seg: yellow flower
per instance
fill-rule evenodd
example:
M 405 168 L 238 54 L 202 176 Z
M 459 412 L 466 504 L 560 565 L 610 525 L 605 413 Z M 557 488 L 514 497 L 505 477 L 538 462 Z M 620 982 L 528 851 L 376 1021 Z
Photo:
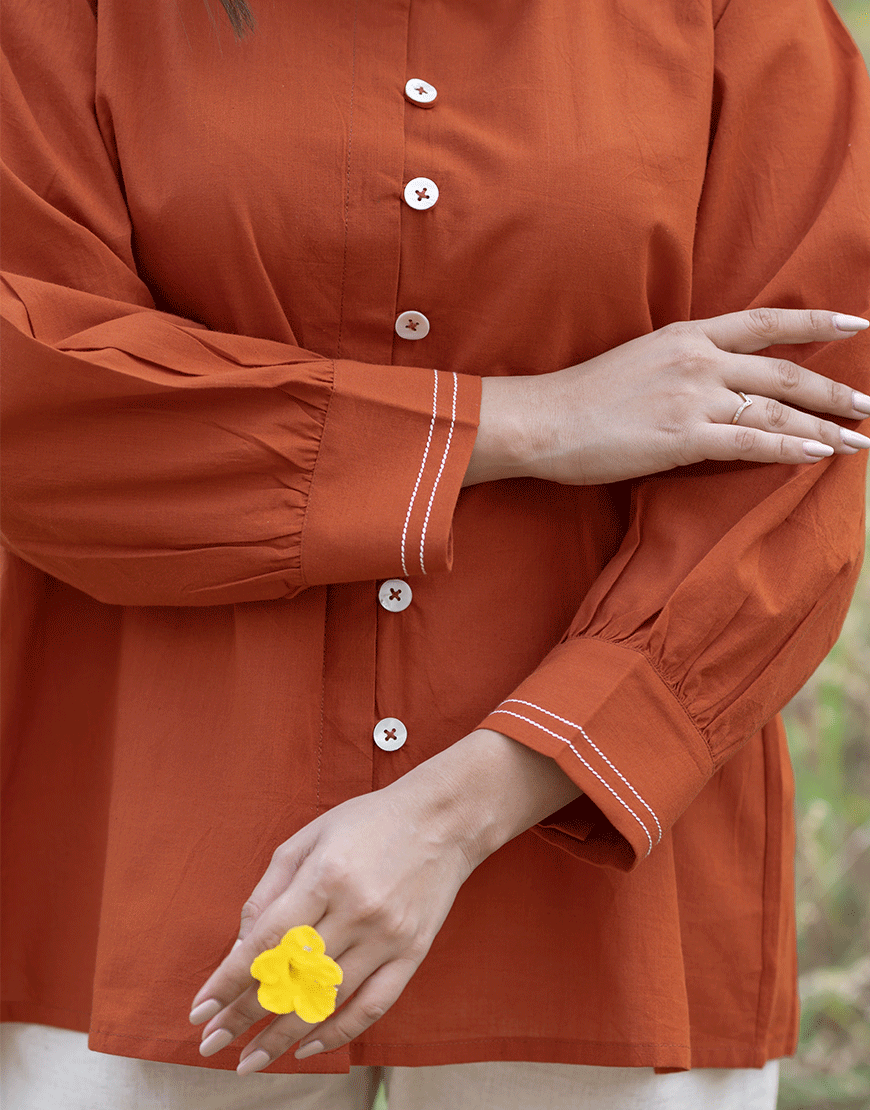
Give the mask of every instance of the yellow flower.
M 335 1011 L 338 985 L 342 982 L 343 974 L 338 964 L 325 954 L 325 943 L 314 928 L 304 925 L 289 929 L 277 947 L 265 951 L 256 957 L 251 966 L 251 974 L 262 982 L 257 993 L 259 1003 L 264 1009 L 277 1014 L 297 1013 L 302 1020 L 310 1024 L 319 1023 Z

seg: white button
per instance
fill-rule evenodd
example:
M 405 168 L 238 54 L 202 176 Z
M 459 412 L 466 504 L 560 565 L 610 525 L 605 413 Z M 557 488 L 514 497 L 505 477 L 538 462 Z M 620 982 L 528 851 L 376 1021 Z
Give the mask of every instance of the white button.
M 419 312 L 409 311 L 400 314 L 395 323 L 395 331 L 400 337 L 411 340 L 418 340 L 426 337 L 431 327 L 426 316 Z
M 410 605 L 412 598 L 412 591 L 410 585 L 402 579 L 392 579 L 384 582 L 380 588 L 378 597 L 382 607 L 391 612 L 400 612 L 404 610 Z
M 407 738 L 407 730 L 403 723 L 395 718 L 384 718 L 376 724 L 373 734 L 376 745 L 384 751 L 394 751 L 402 747 Z
M 414 209 L 423 210 L 430 208 L 437 202 L 439 195 L 438 186 L 430 179 L 423 177 L 417 177 L 408 182 L 404 191 L 404 198 L 407 204 Z
M 429 106 L 434 103 L 438 95 L 437 90 L 434 86 L 427 82 L 419 79 L 412 79 L 407 82 L 405 88 L 405 94 L 409 100 L 422 106 Z

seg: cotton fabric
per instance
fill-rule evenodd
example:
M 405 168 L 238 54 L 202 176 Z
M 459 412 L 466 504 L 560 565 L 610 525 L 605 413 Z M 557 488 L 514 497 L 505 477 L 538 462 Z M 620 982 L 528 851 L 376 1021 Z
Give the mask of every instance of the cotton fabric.
M 775 1110 L 779 1064 L 774 1060 L 761 1069 L 700 1069 L 660 1076 L 647 1069 L 608 1068 L 567 1065 L 504 1063 L 465 1064 L 423 1068 L 351 1068 L 347 1074 L 292 1076 L 256 1075 L 242 1079 L 232 1073 L 114 1057 L 88 1051 L 84 1034 L 38 1026 L 9 1023 L 3 1026 L 4 1092 L 15 1110 L 38 1110 L 61 1105 L 67 1110 L 136 1110 L 143 1105 L 178 1110 L 371 1110 L 382 1078 L 389 1092 L 389 1110 L 420 1110 L 424 1107 L 451 1107 L 455 1110 L 562 1110 L 692 1110 L 701 1105 L 722 1110 Z
M 665 324 L 762 304 L 867 314 L 870 283 L 868 76 L 832 8 L 817 0 L 612 0 L 256 1 L 257 31 L 239 44 L 200 0 L 11 0 L 5 6 L 5 541 L 6 545 L 4 1018 L 87 1030 L 96 1051 L 231 1069 L 233 1049 L 203 1062 L 186 1015 L 195 992 L 234 941 L 240 908 L 279 843 L 339 801 L 385 785 L 483 723 L 557 760 L 584 797 L 491 856 L 467 881 L 425 961 L 393 1009 L 347 1048 L 301 1062 L 284 1055 L 271 1071 L 345 1071 L 350 1065 L 423 1066 L 495 1060 L 664 1068 L 757 1067 L 794 1049 L 797 1025 L 792 876 L 792 780 L 779 711 L 836 638 L 861 561 L 863 457 L 840 457 L 808 467 L 702 465 L 611 487 L 572 488 L 519 479 L 460 489 L 476 433 L 481 375 L 554 372 Z M 868 392 L 868 338 L 780 352 Z M 398 614 L 378 605 L 378 586 L 391 577 L 413 584 L 413 604 Z M 438 183 L 439 201 L 424 212 L 403 203 L 404 184 L 422 175 Z M 388 716 L 407 726 L 403 747 L 383 752 L 371 733 Z M 395 334 L 403 312 L 424 313 L 431 332 L 416 342 Z M 418 76 L 438 90 L 425 106 L 404 95 Z

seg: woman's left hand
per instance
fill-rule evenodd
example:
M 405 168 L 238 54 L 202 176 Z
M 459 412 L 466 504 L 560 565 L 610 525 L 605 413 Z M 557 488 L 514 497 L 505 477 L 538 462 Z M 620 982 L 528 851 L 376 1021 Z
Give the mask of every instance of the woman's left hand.
M 325 941 L 326 951 L 344 970 L 336 1004 L 348 1003 L 314 1028 L 294 1013 L 278 1016 L 242 1050 L 240 1074 L 261 1070 L 305 1036 L 298 1058 L 337 1048 L 358 1036 L 390 1008 L 422 961 L 452 905 L 459 888 L 480 859 L 473 856 L 475 839 L 464 818 L 445 802 L 455 788 L 423 765 L 387 788 L 347 801 L 322 815 L 277 848 L 266 871 L 243 908 L 239 941 L 196 996 L 191 1019 L 195 1023 L 211 1017 L 203 1031 L 202 1055 L 213 1055 L 268 1014 L 257 1001 L 257 984 L 249 972 L 253 959 L 265 950 L 274 948 L 292 926 L 313 925 Z

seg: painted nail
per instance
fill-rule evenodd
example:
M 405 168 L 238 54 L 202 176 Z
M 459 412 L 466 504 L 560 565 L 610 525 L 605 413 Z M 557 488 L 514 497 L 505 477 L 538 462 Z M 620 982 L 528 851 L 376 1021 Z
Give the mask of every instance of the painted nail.
M 318 1040 L 314 1040 L 304 1045 L 297 1050 L 295 1054 L 295 1058 L 301 1060 L 314 1055 L 324 1050 L 324 1044 Z
M 841 437 L 845 445 L 855 448 L 862 449 L 870 448 L 870 438 L 852 430 L 845 429 L 841 429 Z
M 870 415 L 870 396 L 864 394 L 857 391 L 853 391 L 853 406 L 854 410 L 865 415 Z
M 228 1030 L 222 1029 L 218 1029 L 213 1032 L 203 1040 L 199 1048 L 200 1056 L 207 1057 L 213 1055 L 224 1048 L 231 1043 L 234 1038 L 232 1033 Z
M 217 1000 L 207 1000 L 194 1007 L 189 1016 L 189 1021 L 193 1024 L 200 1024 L 206 1022 L 218 1014 L 223 1007 Z
M 803 448 L 806 454 L 811 457 L 816 458 L 828 457 L 834 453 L 834 448 L 828 445 L 814 441 L 804 441 Z
M 833 314 L 833 320 L 834 326 L 840 330 L 847 331 L 856 331 L 863 330 L 870 327 L 870 321 L 860 317 L 844 314 Z
M 268 1065 L 271 1061 L 271 1057 L 264 1050 L 258 1049 L 252 1053 L 240 1062 L 236 1070 L 239 1075 L 244 1076 L 257 1072 Z

